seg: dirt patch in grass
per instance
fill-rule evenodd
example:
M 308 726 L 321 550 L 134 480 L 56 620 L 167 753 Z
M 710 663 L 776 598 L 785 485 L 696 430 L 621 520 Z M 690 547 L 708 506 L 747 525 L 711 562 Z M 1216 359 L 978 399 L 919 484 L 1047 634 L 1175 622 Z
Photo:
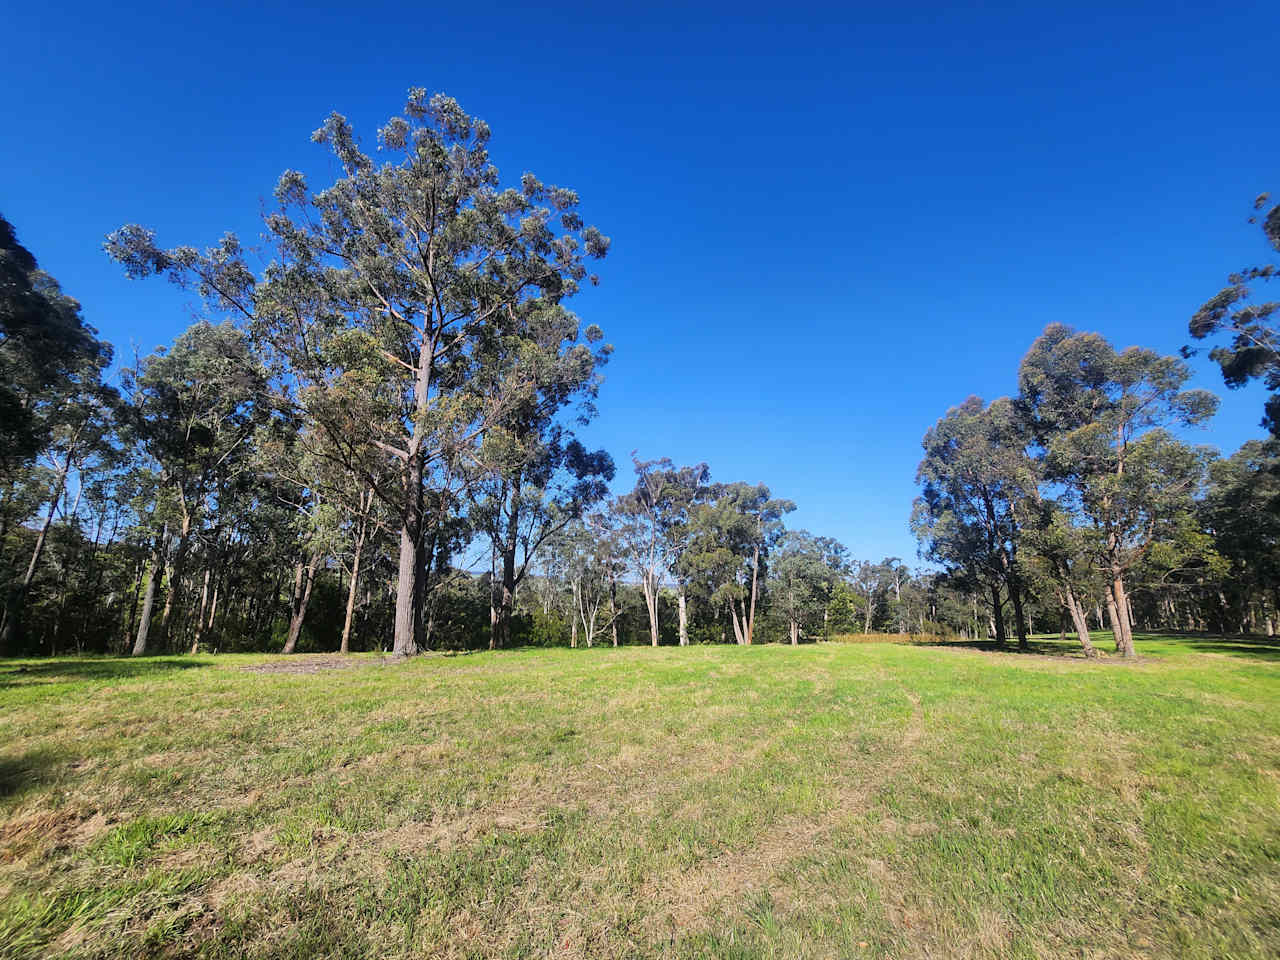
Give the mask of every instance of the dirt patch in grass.
M 108 823 L 100 812 L 86 818 L 76 811 L 65 809 L 41 813 L 0 825 L 0 862 L 10 862 L 24 858 L 30 852 L 38 848 L 47 848 L 68 845 L 79 847 L 84 845 L 106 829 Z
M 242 668 L 248 672 L 270 674 L 314 674 L 331 670 L 348 669 L 365 666 L 381 665 L 390 661 L 386 658 L 374 660 L 337 655 L 291 655 L 287 658 Z
M 491 832 L 506 831 L 522 833 L 532 833 L 545 828 L 547 822 L 534 811 L 511 809 L 499 812 L 485 812 L 441 822 L 426 823 L 411 822 L 392 829 L 377 831 L 370 837 L 361 837 L 361 846 L 369 844 L 379 851 L 416 854 L 430 848 L 445 849 L 470 843 Z

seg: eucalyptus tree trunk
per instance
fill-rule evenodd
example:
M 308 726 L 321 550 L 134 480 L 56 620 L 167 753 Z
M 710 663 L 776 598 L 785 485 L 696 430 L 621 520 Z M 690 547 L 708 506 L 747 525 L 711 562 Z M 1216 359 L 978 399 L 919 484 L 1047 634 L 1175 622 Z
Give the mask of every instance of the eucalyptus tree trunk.
M 47 536 L 63 494 L 72 459 L 72 450 L 70 446 L 59 471 L 49 509 L 38 534 L 31 558 L 22 581 L 22 590 L 24 595 L 32 583 L 47 541 Z
M 657 574 L 651 567 L 642 573 L 642 589 L 649 621 L 651 645 L 656 648 L 659 644 L 658 595 Z
M 730 606 L 730 612 L 736 641 L 738 645 L 747 645 L 749 642 L 747 634 L 747 617 L 746 606 L 744 601 L 740 619 L 738 608 L 738 601 L 731 597 L 729 602 Z
M 213 631 L 219 607 L 219 602 L 222 590 L 222 581 L 220 577 L 215 583 L 207 622 L 205 629 L 211 640 L 215 640 L 216 636 Z
M 618 628 L 617 585 L 616 577 L 611 557 L 609 568 L 610 625 L 612 646 L 616 648 L 619 644 Z
M 1016 577 L 1011 575 L 1008 585 L 1009 594 L 1014 609 L 1015 625 L 1018 636 L 1019 649 L 1024 651 L 1029 649 L 1027 624 L 1025 616 L 1019 582 Z
M 753 641 L 758 588 L 759 556 L 759 545 L 754 548 L 753 557 L 750 603 L 750 615 L 746 625 L 746 645 L 751 645 Z
M 139 593 L 142 587 L 142 582 L 147 566 L 147 559 L 144 557 L 139 559 L 136 565 L 137 571 L 131 597 L 130 607 L 121 641 L 121 650 L 129 646 L 133 637 L 139 599 Z
M 423 440 L 421 420 L 415 420 L 405 475 L 405 507 L 401 527 L 394 627 L 393 652 L 395 656 L 412 656 L 418 652 L 417 634 L 422 584 L 419 577 L 422 522 L 424 501 L 421 450 Z M 427 393 L 430 382 L 429 349 L 424 340 L 423 356 L 415 391 L 417 398 L 416 410 L 420 418 L 428 412 Z
M 502 563 L 502 579 L 499 590 L 499 602 L 497 610 L 496 631 L 497 647 L 502 648 L 511 647 L 511 627 L 514 610 L 514 602 L 516 587 L 516 565 L 514 535 L 513 529 L 513 540 L 503 552 Z
M 372 508 L 374 491 L 371 487 L 361 493 L 360 506 L 361 510 L 356 530 L 351 571 L 351 581 L 349 586 L 340 645 L 340 653 L 347 654 L 350 648 L 350 639 L 360 580 L 360 571 L 365 542 L 368 534 L 369 514 Z M 430 634 L 428 629 L 428 643 Z
M 571 622 L 571 648 L 577 648 L 578 630 L 578 613 L 580 601 L 581 589 L 581 581 L 574 578 L 571 582 L 571 590 L 573 607 L 570 618 Z
M 688 627 L 687 594 L 685 585 L 681 582 L 678 586 L 678 610 L 679 632 L 679 645 L 686 648 L 689 644 Z
M 321 551 L 314 551 L 301 575 L 301 582 L 296 584 L 295 595 L 290 620 L 288 636 L 282 654 L 292 654 L 295 650 L 304 622 L 317 570 L 323 558 Z
M 511 643 L 511 626 L 514 613 L 514 601 L 519 579 L 516 556 L 519 540 L 521 479 L 518 475 L 509 484 L 503 484 L 502 504 L 498 509 L 496 523 L 505 523 L 505 530 L 499 528 L 500 542 L 501 578 L 495 586 L 491 614 L 491 626 L 490 649 L 510 647 Z
M 1110 624 L 1115 642 L 1115 652 L 1127 655 L 1124 637 L 1125 627 L 1120 616 L 1112 586 L 1107 587 L 1105 598 L 1107 617 Z
M 995 641 L 999 645 L 1004 645 L 1006 641 L 1006 635 L 1001 594 L 998 586 L 993 584 L 991 588 L 992 604 L 991 623 Z
M 58 602 L 54 628 L 52 632 L 51 655 L 55 654 L 56 650 L 60 645 L 64 629 L 67 595 L 67 586 L 71 565 L 69 560 L 62 564 L 58 579 Z M 93 564 L 102 530 L 99 522 L 88 559 L 88 565 Z M 80 483 L 74 503 L 68 512 L 68 517 L 76 517 L 83 490 L 83 484 Z M 77 639 L 77 647 L 81 648 L 81 643 Z
M 1097 657 L 1097 652 L 1092 643 L 1089 631 L 1087 616 L 1081 603 L 1068 583 L 1064 586 L 1063 597 L 1067 611 L 1073 622 L 1078 638 L 1086 657 L 1092 659 Z
M 362 526 L 357 537 L 354 549 L 351 576 L 347 599 L 339 652 L 343 654 L 349 653 L 351 632 L 354 612 L 358 594 L 359 576 L 364 536 L 364 530 Z
M 136 637 L 132 651 L 133 656 L 143 655 L 146 651 L 157 587 L 162 574 L 164 563 L 164 550 L 166 533 L 164 529 L 157 535 L 151 558 L 151 565 Z
M 204 630 L 210 593 L 211 564 L 206 566 L 203 578 L 199 611 L 192 645 L 189 654 L 194 655 L 198 653 Z
M 166 600 L 160 624 L 160 638 L 163 643 L 169 636 L 169 627 L 174 614 L 180 612 L 185 564 L 190 541 L 192 523 L 190 513 L 183 499 L 183 513 L 178 544 L 173 560 L 172 568 L 169 577 L 170 588 Z
M 1114 561 L 1111 569 L 1113 577 L 1109 592 L 1108 610 L 1116 635 L 1117 651 L 1127 658 L 1136 657 L 1130 622 L 1130 608 L 1122 571 Z

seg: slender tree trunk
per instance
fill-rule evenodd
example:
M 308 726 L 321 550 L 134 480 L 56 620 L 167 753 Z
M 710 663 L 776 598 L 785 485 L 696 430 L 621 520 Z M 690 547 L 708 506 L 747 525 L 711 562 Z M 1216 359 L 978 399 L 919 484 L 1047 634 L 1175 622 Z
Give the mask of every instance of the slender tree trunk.
M 340 653 L 345 654 L 349 653 L 351 632 L 358 591 L 360 569 L 364 546 L 368 531 L 369 517 L 373 500 L 373 491 L 370 487 L 361 495 L 360 504 L 361 511 L 359 516 L 356 539 L 354 544 L 351 577 L 344 619 L 344 624 L 340 644 Z M 430 643 L 430 628 L 426 642 Z
M 1024 614 L 1020 585 L 1016 577 L 1011 574 L 1008 586 L 1009 595 L 1013 605 L 1015 621 L 1015 628 L 1017 632 L 1019 649 L 1025 651 L 1029 649 L 1027 623 Z
M 730 598 L 729 603 L 729 611 L 737 645 L 745 645 L 745 610 L 742 624 L 740 625 L 737 608 L 737 602 L 734 598 Z
M 409 463 L 406 469 L 405 512 L 401 526 L 394 627 L 393 655 L 403 657 L 415 655 L 418 651 L 418 617 L 422 585 L 419 578 L 419 558 L 421 526 L 424 502 L 422 480 L 422 466 L 419 448 L 420 441 L 416 439 L 411 445 Z M 421 373 L 418 385 L 422 393 L 418 400 L 418 412 L 425 412 L 426 396 Z M 415 434 L 422 428 L 415 426 Z
M 147 568 L 147 554 L 137 561 L 137 573 L 135 579 L 135 584 L 131 594 L 130 610 L 126 621 L 125 630 L 120 642 L 122 651 L 131 644 L 133 638 L 140 593 L 142 588 L 142 581 Z
M 657 592 L 656 573 L 650 569 L 642 572 L 641 582 L 649 623 L 651 646 L 655 647 L 659 646 L 658 599 Z
M 519 508 L 522 485 L 518 476 L 512 483 L 510 498 L 511 505 L 507 518 L 507 529 L 501 552 L 502 566 L 502 577 L 499 598 L 497 626 L 497 646 L 503 648 L 511 646 L 511 627 L 514 610 L 514 598 L 517 586 L 516 555 L 518 544 L 519 522 L 520 513 Z
M 178 543 L 173 559 L 169 579 L 170 585 L 162 615 L 159 632 L 160 639 L 163 643 L 170 639 L 170 626 L 174 616 L 180 612 L 184 584 L 185 564 L 190 542 L 192 524 L 190 513 L 184 506 L 183 514 Z
M 753 553 L 753 560 L 750 603 L 750 616 L 746 623 L 745 633 L 746 637 L 746 645 L 751 645 L 753 641 L 756 610 L 759 562 L 759 547 L 756 546 Z
M 157 535 L 151 561 L 151 567 L 138 626 L 138 630 L 132 651 L 133 656 L 143 655 L 146 651 L 158 581 L 162 577 L 165 533 L 163 530 Z
M 615 648 L 619 646 L 618 625 L 617 590 L 617 584 L 614 566 L 614 560 L 610 556 L 608 566 L 610 611 L 610 625 L 612 644 Z
M 222 579 L 221 577 L 215 582 L 208 619 L 206 626 L 206 631 L 210 638 L 210 642 L 215 642 L 215 652 L 217 648 L 216 643 L 216 636 L 213 631 L 219 608 L 219 602 L 222 591 Z
M 1106 603 L 1107 617 L 1110 624 L 1115 642 L 1115 652 L 1127 656 L 1125 640 L 1125 627 L 1120 616 L 1112 588 L 1108 586 L 1105 599 Z
M 489 650 L 497 650 L 498 640 L 498 606 L 497 595 L 498 585 L 497 562 L 498 552 L 496 541 L 491 545 L 491 565 L 489 587 L 490 615 Z M 576 617 L 576 599 L 574 616 Z
M 320 551 L 316 551 L 310 557 L 297 588 L 291 613 L 288 636 L 282 653 L 291 654 L 295 651 L 305 619 L 310 597 L 318 568 L 323 558 Z
M 1125 658 L 1132 658 L 1136 656 L 1130 623 L 1130 612 L 1129 603 L 1122 574 L 1118 567 L 1113 566 L 1113 579 L 1111 587 L 1112 601 L 1115 608 L 1113 623 L 1122 631 L 1118 636 L 1118 649 Z
M 360 565 L 363 546 L 364 532 L 363 525 L 356 540 L 354 550 L 352 568 L 340 645 L 340 653 L 345 654 L 349 653 L 351 631 L 358 590 Z
M 1064 598 L 1068 612 L 1074 624 L 1077 635 L 1086 657 L 1092 659 L 1097 657 L 1097 653 L 1092 643 L 1089 631 L 1086 612 L 1068 584 L 1064 589 Z
M 72 458 L 72 451 L 70 447 L 60 469 L 48 512 L 42 524 L 25 574 L 22 581 L 22 590 L 25 595 L 33 580 L 47 540 L 47 536 L 63 494 Z
M 578 630 L 578 622 L 581 586 L 580 582 L 575 580 L 571 582 L 571 588 L 573 607 L 571 614 L 571 648 L 577 648 Z
M 1004 645 L 1006 641 L 1006 635 L 1001 594 L 998 586 L 994 584 L 991 586 L 992 606 L 992 614 L 991 619 L 995 642 L 999 645 Z
M 512 645 L 512 623 L 514 612 L 514 599 L 516 590 L 515 579 L 515 563 L 514 552 L 503 557 L 503 577 L 500 589 L 500 601 L 498 609 L 498 647 L 507 648 Z
M 679 642 L 680 646 L 689 646 L 688 627 L 687 600 L 687 592 L 684 583 L 678 584 L 678 608 L 679 630 Z
M 793 620 L 790 623 L 790 638 L 792 646 L 797 646 L 799 642 L 799 623 Z
M 191 656 L 197 654 L 203 634 L 210 593 L 211 563 L 206 566 L 203 579 L 199 612 L 196 624 L 195 633 L 190 651 Z

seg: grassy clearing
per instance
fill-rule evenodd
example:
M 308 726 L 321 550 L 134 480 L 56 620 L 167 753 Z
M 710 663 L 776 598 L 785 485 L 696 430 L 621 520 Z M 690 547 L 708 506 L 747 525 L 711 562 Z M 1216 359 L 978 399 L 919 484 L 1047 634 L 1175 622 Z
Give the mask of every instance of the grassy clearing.
M 699 957 L 1278 956 L 1280 938 L 1280 647 L 1257 643 L 1143 637 L 1137 665 L 896 644 L 499 652 L 300 674 L 245 671 L 275 658 L 240 656 L 0 663 L 0 957 L 629 956 Z

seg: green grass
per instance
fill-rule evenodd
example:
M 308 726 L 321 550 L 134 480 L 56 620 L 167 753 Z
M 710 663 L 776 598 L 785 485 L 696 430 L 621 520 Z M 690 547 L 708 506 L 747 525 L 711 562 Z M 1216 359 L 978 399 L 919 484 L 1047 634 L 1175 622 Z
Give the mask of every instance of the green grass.
M 518 651 L 448 656 L 303 675 L 246 672 L 243 667 L 279 658 L 238 656 L 0 662 L 0 957 L 963 957 L 1280 956 L 1280 646 L 1256 641 L 1139 637 L 1140 663 L 1086 663 L 1044 638 L 1033 655 L 898 644 Z

